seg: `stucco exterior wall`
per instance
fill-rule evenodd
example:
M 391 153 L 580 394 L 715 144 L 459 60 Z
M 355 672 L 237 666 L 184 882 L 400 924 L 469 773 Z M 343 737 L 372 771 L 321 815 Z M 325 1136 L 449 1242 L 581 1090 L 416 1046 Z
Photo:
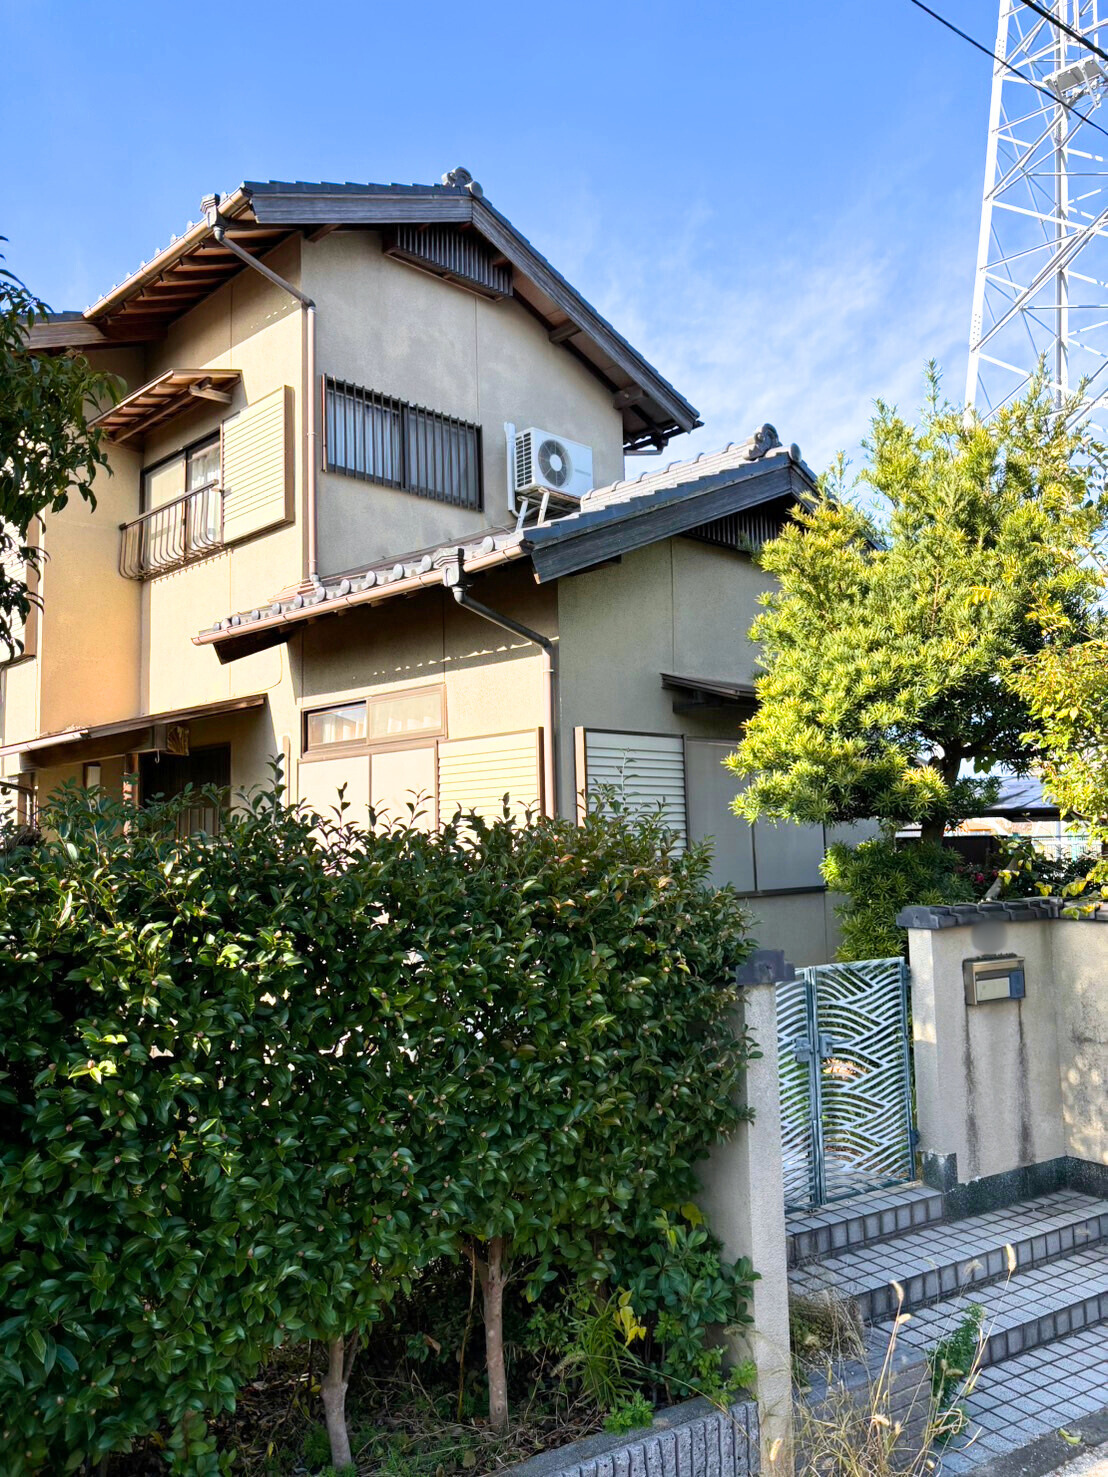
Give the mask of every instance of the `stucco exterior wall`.
M 211 557 L 142 584 L 142 711 L 156 712 L 272 688 L 280 678 L 274 652 L 222 666 L 211 649 L 193 647 L 191 637 L 233 611 L 266 603 L 280 590 L 297 586 L 303 575 L 303 517 L 295 523 L 265 531 Z M 209 406 L 173 421 L 147 438 L 142 463 L 147 467 L 218 428 L 222 420 L 287 384 L 293 390 L 294 507 L 302 509 L 303 481 L 304 328 L 302 307 L 295 299 L 247 268 L 175 324 L 148 358 L 147 379 L 172 367 L 240 369 L 243 377 L 230 406 Z M 299 277 L 299 242 L 291 241 L 267 257 L 267 264 L 295 284 Z
M 1076 1158 L 1100 1164 L 1108 1164 L 1108 958 L 1108 929 L 1102 924 L 1060 920 L 1050 926 L 1055 982 L 1064 981 L 1064 987 L 1057 994 L 1057 1027 L 1062 1115 L 1066 1139 L 1066 1152 Z
M 551 344 L 544 328 L 515 301 L 489 302 L 385 255 L 379 232 L 350 230 L 303 246 L 303 288 L 318 303 L 317 364 L 320 373 L 481 425 L 485 510 L 468 511 L 339 474 L 319 474 L 319 549 L 322 575 L 352 570 L 373 560 L 436 545 L 508 522 L 505 421 L 521 430 L 533 424 L 593 447 L 595 486 L 622 476 L 622 425 L 610 392 L 563 347 Z
M 747 636 L 762 597 L 774 581 L 747 557 L 679 536 L 627 555 L 620 561 L 558 582 L 560 720 L 559 781 L 562 813 L 573 814 L 577 798 L 574 728 L 583 727 L 738 741 L 739 717 L 725 710 L 701 715 L 673 712 L 673 693 L 662 688 L 661 672 L 747 684 L 756 676 L 757 647 Z M 840 934 L 831 899 L 822 889 L 774 896 L 754 895 L 746 903 L 754 919 L 753 934 L 764 948 L 784 948 L 788 959 L 797 965 L 824 962 L 833 957 Z M 720 825 L 730 823 L 721 799 Z
M 441 684 L 445 691 L 447 738 L 451 740 L 544 727 L 546 714 L 542 656 L 535 647 L 460 609 L 443 589 L 431 589 L 409 600 L 372 608 L 356 608 L 348 614 L 309 626 L 294 642 L 289 655 L 295 697 L 301 709 L 348 698 Z M 481 600 L 527 625 L 553 634 L 556 629 L 555 592 L 536 586 L 524 569 L 512 569 L 486 577 L 481 584 Z M 298 790 L 316 805 L 333 804 L 336 786 L 347 781 L 362 810 L 369 799 L 364 756 L 305 760 L 298 764 Z M 299 720 L 294 727 L 294 752 L 299 753 Z
M 989 919 L 968 926 L 909 930 L 917 1105 L 922 1152 L 939 1157 L 957 1154 L 957 1181 L 965 1183 L 1070 1156 L 1108 1166 L 1108 1115 L 1105 1086 L 1108 1075 L 1108 1003 L 1103 986 L 1108 970 L 1108 927 L 1090 922 L 1054 920 L 1005 922 Z M 963 960 L 990 954 L 1014 954 L 1025 959 L 1026 998 L 969 1006 L 964 998 Z
M 5 742 L 80 724 L 108 721 L 133 710 L 139 694 L 137 656 L 140 626 L 140 588 L 118 574 L 119 524 L 136 514 L 139 458 L 131 451 L 107 446 L 111 474 L 101 470 L 94 480 L 95 508 L 74 495 L 65 509 L 46 518 L 42 542 L 45 556 L 39 588 L 43 603 L 39 626 L 38 658 L 26 666 L 37 676 L 37 729 L 16 731 L 14 711 L 5 718 Z M 115 351 L 96 355 L 96 367 L 121 377 L 130 385 L 142 372 L 142 358 L 138 351 Z M 16 687 L 28 685 L 29 675 L 16 680 Z M 18 721 L 26 721 L 25 706 Z

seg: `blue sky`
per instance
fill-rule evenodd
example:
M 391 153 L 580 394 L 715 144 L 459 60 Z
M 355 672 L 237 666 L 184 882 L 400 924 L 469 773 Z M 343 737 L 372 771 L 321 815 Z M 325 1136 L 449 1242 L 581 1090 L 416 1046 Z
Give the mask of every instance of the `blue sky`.
M 196 217 L 202 194 L 252 178 L 434 181 L 455 163 L 470 168 L 489 197 L 701 410 L 705 428 L 672 444 L 675 456 L 718 446 L 769 419 L 820 470 L 839 446 L 855 451 L 877 394 L 914 408 L 926 358 L 942 363 L 952 395 L 962 396 L 991 65 L 905 0 L 773 0 L 678 4 L 647 0 L 472 8 L 425 0 L 419 5 L 191 0 L 187 7 L 83 0 L 0 0 L 0 31 L 7 56 L 0 105 L 0 230 L 10 266 L 56 308 L 84 307 Z M 996 30 L 996 0 L 939 0 L 933 7 L 990 44 Z

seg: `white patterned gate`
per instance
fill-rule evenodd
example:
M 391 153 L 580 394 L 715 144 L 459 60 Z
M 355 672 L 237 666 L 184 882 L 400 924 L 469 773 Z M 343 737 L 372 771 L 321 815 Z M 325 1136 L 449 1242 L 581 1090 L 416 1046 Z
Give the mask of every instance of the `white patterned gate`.
M 912 1097 L 907 1002 L 908 976 L 904 960 L 900 958 L 814 966 L 798 971 L 796 979 L 777 985 L 778 1035 L 786 1207 L 801 1209 L 909 1180 L 913 1175 Z

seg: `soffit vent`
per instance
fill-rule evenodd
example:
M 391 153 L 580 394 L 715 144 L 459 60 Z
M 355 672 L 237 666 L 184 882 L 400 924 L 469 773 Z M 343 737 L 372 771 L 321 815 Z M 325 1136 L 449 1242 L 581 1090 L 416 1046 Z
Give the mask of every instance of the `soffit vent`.
M 397 227 L 386 253 L 487 297 L 501 298 L 512 294 L 512 273 L 510 265 L 476 232 L 449 225 L 402 225 Z

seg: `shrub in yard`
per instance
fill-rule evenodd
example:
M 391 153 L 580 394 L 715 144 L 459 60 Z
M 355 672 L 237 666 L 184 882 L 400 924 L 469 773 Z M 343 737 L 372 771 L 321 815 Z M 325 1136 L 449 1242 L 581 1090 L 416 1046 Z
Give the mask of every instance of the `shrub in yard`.
M 46 820 L 52 839 L 18 857 L 0 877 L 0 1301 L 0 1431 L 7 1473 L 73 1470 L 159 1427 L 170 1428 L 170 1459 L 183 1471 L 217 1470 L 217 1459 L 202 1416 L 233 1406 L 237 1386 L 275 1342 L 310 1335 L 334 1344 L 371 1321 L 380 1302 L 433 1240 L 430 1225 L 415 1230 L 403 1077 L 389 1078 L 402 1035 L 403 981 L 414 941 L 404 920 L 384 918 L 375 884 L 404 848 L 382 839 L 369 867 L 364 836 L 287 811 L 276 794 L 261 795 L 229 816 L 219 838 L 176 837 L 177 804 L 139 813 L 71 791 Z M 329 1411 L 341 1430 L 341 1367 Z
M 695 1165 L 716 1139 L 731 1132 L 745 1115 L 736 1098 L 740 1077 L 753 1048 L 731 1023 L 734 969 L 748 953 L 747 920 L 733 892 L 707 888 L 708 854 L 699 846 L 680 851 L 660 820 L 591 813 L 582 824 L 543 818 L 523 827 L 506 818 L 490 826 L 474 817 L 446 828 L 436 850 L 443 890 L 435 949 L 456 957 L 456 965 L 440 971 L 433 1030 L 419 1024 L 416 1054 L 432 1140 L 425 1153 L 443 1179 L 435 1193 L 479 1279 L 482 1292 L 491 1425 L 502 1428 L 509 1416 L 502 1327 L 504 1289 L 522 1264 L 531 1293 L 563 1267 L 598 1282 L 610 1276 L 618 1242 L 648 1227 L 660 1207 L 678 1207 L 696 1194 Z
M 503 1287 L 524 1265 L 531 1290 L 562 1273 L 601 1281 L 611 1273 L 618 1245 L 694 1194 L 696 1159 L 743 1118 L 735 1093 L 751 1045 L 730 1026 L 733 970 L 747 952 L 746 921 L 733 893 L 708 890 L 703 851 L 677 852 L 660 824 L 591 816 L 582 828 L 563 821 L 460 823 L 429 836 L 409 825 L 371 832 L 284 806 L 278 786 L 236 805 L 215 837 L 176 834 L 196 795 L 141 811 L 69 790 L 46 816 L 42 843 L 10 851 L 0 876 L 0 1436 L 10 1474 L 72 1471 L 161 1428 L 176 1471 L 214 1473 L 221 1462 L 205 1420 L 233 1407 L 237 1389 L 275 1344 L 311 1337 L 328 1348 L 322 1392 L 334 1466 L 349 1462 L 344 1403 L 354 1355 L 390 1297 L 407 1289 L 415 1269 L 443 1255 L 467 1258 L 481 1282 L 492 1424 L 507 1421 Z

